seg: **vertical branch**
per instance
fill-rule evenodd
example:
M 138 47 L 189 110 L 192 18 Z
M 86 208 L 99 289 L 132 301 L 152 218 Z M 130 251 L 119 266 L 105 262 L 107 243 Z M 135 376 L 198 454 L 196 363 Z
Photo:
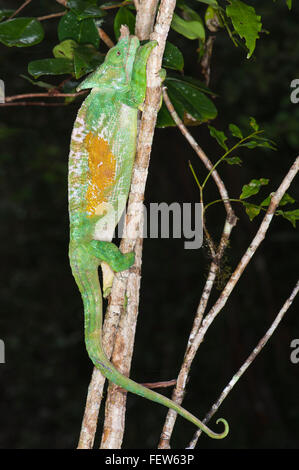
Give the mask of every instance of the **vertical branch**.
M 159 0 L 140 0 L 137 10 L 136 22 L 135 33 L 140 40 L 144 40 L 148 39 L 153 30 L 156 14 L 158 3 Z
M 150 39 L 157 40 L 158 44 L 149 58 L 147 66 L 147 92 L 139 132 L 135 162 L 133 170 L 131 188 L 128 203 L 125 230 L 128 237 L 122 239 L 121 250 L 125 252 L 131 251 L 135 246 L 141 231 L 143 216 L 143 202 L 151 150 L 157 115 L 160 106 L 161 96 L 161 79 L 159 75 L 167 36 L 176 2 L 172 0 L 162 0 L 160 6 L 154 31 Z M 129 375 L 131 359 L 133 350 L 135 327 L 137 318 L 139 298 L 138 294 L 139 290 L 140 280 L 133 267 L 128 271 L 122 273 L 123 283 L 127 285 L 128 301 L 126 317 L 126 321 L 122 319 L 117 333 L 113 355 L 116 365 L 124 375 Z M 126 396 L 117 387 L 111 386 L 106 404 L 105 423 L 101 448 L 120 448 L 123 439 Z M 138 18 L 146 18 L 143 14 L 143 8 L 148 8 L 148 2 L 143 1 L 138 6 Z M 125 342 L 126 358 L 120 353 L 123 349 Z M 149 31 L 151 27 L 143 25 L 143 31 Z M 151 22 L 154 15 L 148 16 L 147 20 Z M 151 5 L 157 7 L 157 2 L 152 2 Z M 137 293 L 133 293 L 134 289 L 138 289 Z M 141 264 L 141 252 L 140 254 L 140 266 Z M 140 251 L 142 245 L 140 240 Z
M 123 310 L 114 344 L 112 357 L 112 361 L 116 368 L 124 375 L 128 375 L 130 370 L 134 344 L 135 333 L 138 313 L 140 284 L 141 280 L 141 274 L 142 252 L 143 239 L 140 235 L 136 241 L 135 250 L 135 263 L 128 276 L 127 287 L 127 297 L 125 300 L 126 305 Z M 125 424 L 126 398 L 126 391 L 120 389 L 114 384 L 110 382 L 106 401 L 104 429 L 102 435 L 101 448 L 112 449 L 120 448 L 122 443 Z

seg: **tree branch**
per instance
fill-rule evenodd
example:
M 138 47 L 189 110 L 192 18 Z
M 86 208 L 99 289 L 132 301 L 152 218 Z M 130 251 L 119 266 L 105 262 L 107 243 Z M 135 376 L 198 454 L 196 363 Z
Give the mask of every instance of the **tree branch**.
M 133 173 L 125 225 L 125 232 L 129 234 L 129 238 L 123 239 L 120 247 L 123 252 L 133 251 L 138 239 L 142 222 L 144 192 L 157 113 L 160 105 L 161 87 L 160 78 L 158 73 L 161 67 L 164 47 L 176 1 L 161 0 L 159 18 L 157 22 L 157 28 L 158 32 L 154 33 L 152 39 L 158 40 L 159 44 L 153 51 L 149 59 L 147 67 L 148 75 L 147 79 L 148 87 L 139 133 L 136 156 Z M 106 353 L 110 359 L 119 317 L 123 308 L 126 289 L 128 285 L 132 270 L 115 274 L 110 301 L 105 317 L 103 342 Z M 103 387 L 105 379 L 98 370 L 94 370 L 89 388 L 78 448 L 91 448 L 94 440 Z M 111 442 L 121 442 L 123 433 L 117 433 L 116 438 L 109 432 L 109 436 L 103 436 L 102 447 L 107 448 Z M 121 403 L 120 415 L 122 415 L 125 403 Z M 145 3 L 139 6 L 139 14 Z M 131 297 L 128 294 L 128 310 Z M 116 327 L 111 329 L 111 324 Z M 113 416 L 109 421 L 114 421 Z M 114 389 L 112 393 L 117 393 Z
M 224 389 L 203 420 L 206 425 L 209 421 L 218 410 L 220 406 L 244 373 L 253 362 L 264 347 L 270 339 L 288 310 L 297 294 L 299 290 L 299 279 L 291 294 L 284 304 L 270 327 L 262 338 L 258 343 L 246 360 Z M 195 434 L 188 447 L 190 449 L 194 449 L 197 442 L 201 434 L 201 430 L 197 430 Z
M 9 20 L 13 18 L 20 12 L 30 3 L 31 3 L 32 0 L 25 0 L 25 1 L 12 15 L 8 18 Z
M 209 327 L 215 319 L 226 303 L 231 293 L 258 247 L 264 239 L 272 219 L 281 199 L 299 170 L 299 156 L 297 158 L 277 190 L 273 195 L 269 206 L 261 224 L 253 240 L 225 287 L 218 299 L 204 319 L 193 338 L 189 342 L 185 355 L 183 365 L 178 378 L 177 385 L 172 395 L 172 399 L 181 404 L 189 371 L 194 357 L 199 347 L 202 342 Z M 177 415 L 173 410 L 169 410 L 161 436 L 159 446 L 161 448 L 168 448 L 175 421 Z M 222 239 L 221 241 L 225 245 L 228 236 L 229 236 L 231 228 L 228 220 L 227 220 Z M 206 307 L 207 301 L 206 297 L 209 297 L 210 289 L 207 283 L 205 287 L 207 291 L 201 303 L 204 309 Z M 213 280 L 213 271 L 210 269 L 209 277 Z M 201 306 L 198 310 L 202 311 Z M 198 319 L 202 318 L 201 314 Z M 221 242 L 219 249 L 221 250 Z
M 143 216 L 143 201 L 151 150 L 157 115 L 160 106 L 161 94 L 161 80 L 159 74 L 167 36 L 176 2 L 172 0 L 162 0 L 160 6 L 155 27 L 150 39 L 158 41 L 158 45 L 152 52 L 147 65 L 147 92 L 140 126 L 135 163 L 132 176 L 131 191 L 129 197 L 126 221 L 126 233 L 129 237 L 122 239 L 121 250 L 125 252 L 131 251 L 134 247 L 141 228 Z M 109 397 L 106 403 L 106 415 L 105 422 L 106 426 L 104 430 L 101 448 L 119 448 L 122 442 L 124 429 L 124 420 L 126 400 L 126 395 L 118 391 L 116 386 L 112 385 L 109 388 Z M 115 360 L 119 362 L 118 366 L 123 374 L 129 375 L 131 357 L 133 350 L 135 326 L 131 328 L 133 334 L 126 334 L 127 329 L 122 330 L 122 319 L 116 338 Z M 139 297 L 132 293 L 137 289 L 139 294 L 139 286 L 134 279 L 134 275 L 131 269 L 122 275 L 127 277 L 127 290 L 128 296 L 127 315 L 131 315 L 132 321 L 136 324 Z M 126 340 L 126 347 L 129 352 L 127 359 L 120 358 L 118 343 L 123 344 Z M 138 14 L 146 3 L 142 2 L 139 7 Z

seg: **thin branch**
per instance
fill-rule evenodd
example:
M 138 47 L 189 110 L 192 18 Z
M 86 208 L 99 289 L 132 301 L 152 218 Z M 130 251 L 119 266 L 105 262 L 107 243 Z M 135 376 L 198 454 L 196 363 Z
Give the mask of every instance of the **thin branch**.
M 30 3 L 31 3 L 32 0 L 25 0 L 25 1 L 12 15 L 8 18 L 9 20 L 13 18 L 20 12 Z
M 136 244 L 136 238 L 139 234 L 143 216 L 143 201 L 151 150 L 157 115 L 160 106 L 161 94 L 161 80 L 159 73 L 162 63 L 162 59 L 168 33 L 176 2 L 172 0 L 162 0 L 160 6 L 155 27 L 150 39 L 158 41 L 158 45 L 152 52 L 147 65 L 147 92 L 141 121 L 135 162 L 132 177 L 131 189 L 126 217 L 128 238 L 123 238 L 120 249 L 124 252 L 131 251 Z M 125 396 L 116 391 L 115 386 L 111 385 L 109 389 L 110 398 L 106 407 L 106 415 L 107 425 L 104 432 L 101 448 L 119 448 L 122 441 L 124 429 L 124 419 L 126 400 Z M 131 270 L 123 274 L 128 278 L 127 290 L 128 294 L 128 302 L 127 309 L 130 310 L 130 296 L 133 300 L 132 310 L 138 308 L 138 302 L 134 302 L 134 297 L 130 289 L 139 290 L 139 285 L 134 284 L 133 274 Z M 129 368 L 125 367 L 128 359 L 123 357 L 122 363 L 117 364 L 123 373 L 129 374 Z M 134 340 L 134 333 L 126 341 L 126 346 L 132 353 Z M 121 327 L 117 334 L 120 344 L 123 342 L 123 333 Z M 120 360 L 117 350 L 115 360 Z M 114 403 L 114 407 L 109 406 L 109 402 Z M 144 5 L 140 4 L 139 13 Z M 124 369 L 121 364 L 125 364 Z
M 51 92 L 35 93 L 19 94 L 17 95 L 9 96 L 5 98 L 5 102 L 8 103 L 21 99 L 32 98 L 38 98 L 43 97 L 47 98 L 68 97 L 74 97 L 78 96 L 82 94 L 86 94 L 87 93 L 86 89 L 79 92 L 73 93 L 61 93 L 54 90 L 49 91 Z
M 150 389 L 163 388 L 167 388 L 176 385 L 177 380 L 176 379 L 172 379 L 174 380 L 155 382 L 145 383 L 141 383 L 141 385 Z M 123 393 L 127 393 L 127 390 L 126 390 L 119 386 L 116 387 L 117 391 L 121 391 Z
M 114 43 L 113 42 L 106 32 L 101 28 L 99 26 L 98 31 L 99 35 L 101 40 L 106 44 L 108 48 L 110 48 L 114 47 Z
M 205 51 L 200 63 L 201 65 L 202 73 L 205 78 L 205 82 L 208 87 L 210 80 L 211 59 L 212 55 L 214 42 L 216 38 L 216 36 L 209 36 L 204 47 L 205 47 Z
M 125 0 L 125 1 L 122 2 L 118 4 L 110 5 L 106 5 L 100 6 L 101 9 L 106 10 L 112 9 L 119 8 L 123 6 L 127 5 L 134 2 L 133 1 L 133 0 L 130 2 Z
M 225 186 L 217 171 L 213 170 L 211 174 L 217 186 L 223 202 L 227 215 L 223 231 L 219 245 L 215 254 L 214 248 L 212 247 L 213 260 L 210 266 L 209 272 L 196 313 L 188 341 L 182 365 L 178 376 L 177 383 L 172 395 L 172 400 L 178 403 L 182 403 L 191 366 L 197 350 L 190 348 L 200 327 L 207 305 L 219 268 L 221 259 L 229 240 L 231 232 L 237 221 L 237 219 L 228 198 L 229 197 Z M 189 132 L 176 112 L 172 104 L 164 86 L 163 91 L 164 101 L 172 117 L 183 135 L 190 144 L 201 160 L 207 169 L 211 171 L 213 165 L 205 153 Z M 169 410 L 162 431 L 159 444 L 159 448 L 169 448 L 169 443 L 177 415 L 173 410 Z
M 270 339 L 288 310 L 297 294 L 299 290 L 299 279 L 297 283 L 288 299 L 286 301 L 276 317 L 274 321 L 270 327 L 262 338 L 258 343 L 246 360 L 224 389 L 203 420 L 206 425 L 218 410 L 220 406 L 244 373 L 253 362 L 264 347 Z M 194 449 L 197 442 L 201 434 L 201 430 L 195 432 L 194 436 L 190 443 L 188 447 L 190 449 Z
M 202 321 L 202 319 L 215 277 L 215 273 L 218 268 L 216 262 L 212 262 L 209 274 L 196 317 L 189 340 L 182 367 L 177 381 L 177 385 L 171 398 L 179 404 L 183 401 L 184 392 L 189 371 L 193 360 L 202 342 L 209 327 L 215 319 L 226 303 L 232 291 L 255 252 L 265 237 L 267 231 L 277 207 L 299 169 L 299 156 L 294 163 L 278 189 L 273 195 L 269 206 L 257 233 L 225 287 L 217 301 Z M 171 436 L 177 415 L 173 410 L 169 410 L 160 439 L 159 448 L 168 448 Z M 220 254 L 227 244 L 232 227 L 227 217 L 221 241 L 218 250 Z M 196 326 L 200 325 L 201 321 L 201 326 L 196 330 Z
M 219 268 L 219 264 L 221 259 L 228 244 L 232 229 L 235 225 L 230 222 L 227 216 L 220 242 L 218 246 L 216 254 L 210 266 L 207 278 L 195 316 L 182 363 L 177 380 L 176 386 L 172 394 L 172 400 L 179 404 L 181 404 L 183 400 L 191 366 L 197 351 L 192 345 L 201 325 L 204 314 L 206 310 L 210 295 L 214 285 Z M 163 449 L 170 448 L 170 440 L 174 426 L 176 421 L 177 413 L 172 410 L 169 410 L 166 417 L 164 425 L 162 430 L 158 447 Z
M 41 102 L 25 102 L 20 101 L 20 102 L 1 103 L 0 102 L 0 107 L 19 106 L 46 106 L 50 107 L 57 106 L 67 106 L 67 104 L 62 102 L 53 103 Z
M 192 147 L 206 167 L 210 172 L 213 167 L 212 163 L 209 159 L 206 154 L 189 132 L 176 112 L 169 98 L 165 87 L 163 87 L 163 98 L 166 105 L 174 121 L 183 135 Z M 229 218 L 232 222 L 237 220 L 229 200 L 229 197 L 225 186 L 216 169 L 214 169 L 211 174 L 217 186 L 225 207 L 227 214 Z
M 64 12 L 59 12 L 43 16 L 37 18 L 37 20 L 42 21 L 50 19 L 59 17 L 63 16 L 68 12 L 66 11 L 62 11 Z

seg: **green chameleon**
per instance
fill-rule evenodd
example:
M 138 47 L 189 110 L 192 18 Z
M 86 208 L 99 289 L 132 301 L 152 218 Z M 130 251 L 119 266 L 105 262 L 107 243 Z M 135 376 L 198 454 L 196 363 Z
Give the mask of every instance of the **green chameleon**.
M 137 131 L 137 113 L 145 99 L 146 81 L 146 66 L 149 55 L 157 43 L 152 40 L 141 47 L 137 37 L 129 35 L 127 27 L 123 26 L 118 44 L 109 51 L 103 64 L 80 84 L 77 90 L 92 89 L 79 110 L 72 133 L 69 160 L 69 197 L 70 231 L 69 257 L 73 275 L 79 288 L 84 306 L 86 348 L 93 363 L 108 380 L 129 391 L 172 409 L 197 426 L 211 437 L 217 439 L 224 438 L 228 432 L 228 423 L 222 418 L 216 422 L 224 422 L 225 430 L 220 434 L 215 433 L 193 415 L 171 400 L 139 384 L 124 376 L 113 366 L 104 353 L 102 343 L 102 300 L 97 268 L 101 266 L 103 274 L 103 296 L 109 295 L 112 285 L 113 273 L 128 269 L 134 262 L 134 253 L 122 254 L 118 248 L 111 242 L 114 230 L 125 208 L 129 190 L 136 145 Z

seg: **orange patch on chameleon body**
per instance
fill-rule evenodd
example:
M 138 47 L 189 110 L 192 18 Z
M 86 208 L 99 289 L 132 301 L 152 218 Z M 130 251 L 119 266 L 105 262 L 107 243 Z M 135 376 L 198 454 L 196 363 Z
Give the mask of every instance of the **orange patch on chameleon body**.
M 90 180 L 86 195 L 86 199 L 87 205 L 86 209 L 89 215 L 92 216 L 100 213 L 101 207 L 105 207 L 109 193 L 109 189 L 114 185 L 116 169 L 116 160 L 107 141 L 99 137 L 94 135 L 90 132 L 84 139 L 85 146 L 88 152 L 88 160 L 90 175 Z

